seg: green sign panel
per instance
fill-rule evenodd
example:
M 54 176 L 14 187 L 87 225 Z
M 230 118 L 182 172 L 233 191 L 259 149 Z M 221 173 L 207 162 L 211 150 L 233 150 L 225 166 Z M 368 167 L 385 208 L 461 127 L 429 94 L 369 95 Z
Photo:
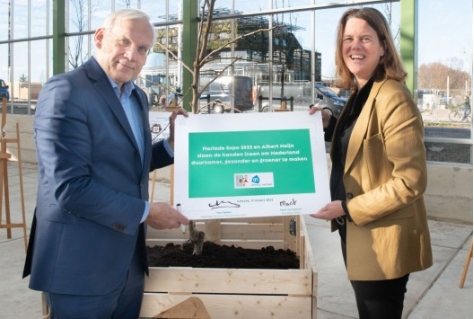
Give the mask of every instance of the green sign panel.
M 246 131 L 204 132 L 189 133 L 189 198 L 219 197 L 261 195 L 296 194 L 315 193 L 315 186 L 312 155 L 309 129 L 289 129 L 283 130 Z

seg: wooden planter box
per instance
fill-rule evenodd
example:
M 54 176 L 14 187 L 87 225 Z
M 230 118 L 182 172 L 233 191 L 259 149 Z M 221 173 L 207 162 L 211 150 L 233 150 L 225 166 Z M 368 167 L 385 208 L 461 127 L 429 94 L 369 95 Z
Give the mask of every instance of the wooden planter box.
M 300 269 L 277 270 L 273 269 L 228 269 L 177 267 L 150 267 L 150 275 L 146 280 L 144 297 L 140 315 L 141 318 L 185 318 L 240 319 L 257 318 L 286 319 L 290 318 L 307 319 L 316 319 L 316 310 L 317 274 L 304 223 L 301 217 L 284 217 L 212 220 L 196 224 L 198 229 L 206 232 L 206 240 L 220 244 L 231 245 L 256 249 L 272 246 L 276 249 L 292 249 L 300 258 Z M 148 246 L 163 246 L 170 242 L 183 244 L 187 239 L 188 233 L 184 234 L 179 230 L 159 231 L 148 228 Z

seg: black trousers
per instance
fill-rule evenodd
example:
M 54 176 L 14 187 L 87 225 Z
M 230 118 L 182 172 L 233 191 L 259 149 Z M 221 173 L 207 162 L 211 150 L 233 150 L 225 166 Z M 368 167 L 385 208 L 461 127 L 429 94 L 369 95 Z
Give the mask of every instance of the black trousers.
M 351 281 L 355 296 L 360 319 L 402 319 L 404 301 L 409 274 L 400 278 L 388 280 L 368 281 Z M 345 225 L 339 227 L 339 231 L 341 238 L 341 245 L 344 261 L 347 267 L 346 256 L 346 242 Z

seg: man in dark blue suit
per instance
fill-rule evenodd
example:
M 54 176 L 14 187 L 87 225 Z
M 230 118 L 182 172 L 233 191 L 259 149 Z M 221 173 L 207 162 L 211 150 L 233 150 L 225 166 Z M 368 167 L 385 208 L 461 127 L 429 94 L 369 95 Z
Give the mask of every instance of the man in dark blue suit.
M 52 78 L 44 86 L 38 100 L 34 125 L 38 164 L 38 188 L 36 209 L 23 276 L 31 275 L 29 288 L 45 292 L 51 311 L 51 319 L 103 319 L 107 318 L 136 319 L 139 314 L 143 292 L 144 274 L 148 272 L 145 245 L 146 225 L 160 229 L 175 228 L 188 223 L 188 219 L 167 203 L 148 203 L 148 185 L 150 171 L 173 163 L 174 121 L 179 114 L 187 116 L 187 112 L 180 108 L 170 116 L 170 138 L 152 145 L 148 119 L 148 105 L 145 93 L 132 82 L 138 75 L 146 61 L 148 51 L 154 46 L 155 33 L 147 15 L 139 10 L 124 9 L 111 14 L 94 35 L 96 55 L 78 69 Z

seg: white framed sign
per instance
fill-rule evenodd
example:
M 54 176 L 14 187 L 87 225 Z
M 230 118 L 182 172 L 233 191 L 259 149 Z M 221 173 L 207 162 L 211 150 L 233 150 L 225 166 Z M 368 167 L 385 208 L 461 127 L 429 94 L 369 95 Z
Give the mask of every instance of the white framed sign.
M 312 214 L 330 201 L 327 162 L 321 116 L 320 111 L 311 116 L 305 112 L 277 112 L 267 113 L 190 114 L 187 118 L 180 115 L 175 121 L 174 203 L 180 204 L 182 212 L 190 219 L 195 220 L 205 219 Z

